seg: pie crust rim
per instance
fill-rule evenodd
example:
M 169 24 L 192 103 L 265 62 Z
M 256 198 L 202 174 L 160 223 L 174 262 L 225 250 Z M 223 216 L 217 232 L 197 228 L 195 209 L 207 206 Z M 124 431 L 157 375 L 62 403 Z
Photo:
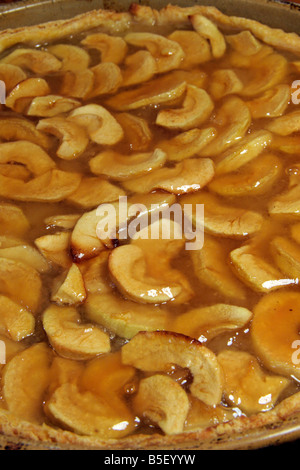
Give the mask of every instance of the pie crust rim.
M 107 450 L 171 449 L 189 450 L 212 449 L 238 449 L 255 448 L 297 438 L 300 434 L 300 391 L 280 403 L 271 411 L 259 413 L 248 417 L 237 417 L 230 421 L 198 431 L 186 432 L 174 436 L 152 435 L 133 435 L 120 439 L 102 439 L 95 436 L 81 436 L 71 432 L 53 428 L 45 424 L 40 426 L 20 420 L 7 411 L 0 408 L 0 447 L 9 447 L 42 448 L 47 449 L 56 448 L 73 449 L 71 448 Z M 0 53 L 20 42 L 28 44 L 37 40 L 54 40 L 89 29 L 103 25 L 108 32 L 129 28 L 131 13 L 139 23 L 164 25 L 171 21 L 174 25 L 184 24 L 190 15 L 200 14 L 214 21 L 217 26 L 232 30 L 247 29 L 259 39 L 274 47 L 300 54 L 300 37 L 295 33 L 287 33 L 281 30 L 272 28 L 257 21 L 241 17 L 225 15 L 215 7 L 200 6 L 180 7 L 169 5 L 159 10 L 134 4 L 128 12 L 117 12 L 106 10 L 92 10 L 69 19 L 52 21 L 34 26 L 9 29 L 0 32 Z

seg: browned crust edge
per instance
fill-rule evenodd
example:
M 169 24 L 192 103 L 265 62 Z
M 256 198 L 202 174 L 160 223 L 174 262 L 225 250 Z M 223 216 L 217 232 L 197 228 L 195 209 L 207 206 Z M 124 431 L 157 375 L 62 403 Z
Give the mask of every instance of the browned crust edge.
M 94 10 L 78 15 L 70 19 L 64 20 L 56 20 L 41 24 L 13 29 L 7 29 L 0 32 L 0 53 L 9 48 L 20 43 L 25 43 L 29 44 L 37 41 L 40 43 L 44 41 L 51 41 L 87 30 L 102 26 L 105 30 L 118 32 L 128 28 L 130 24 L 132 17 L 129 12 L 119 13 L 107 10 Z
M 37 41 L 41 42 L 51 40 L 59 39 L 66 36 L 102 26 L 106 31 L 115 33 L 127 30 L 131 25 L 133 20 L 150 25 L 162 25 L 170 23 L 177 27 L 185 24 L 189 22 L 189 17 L 196 14 L 200 14 L 205 16 L 213 21 L 220 27 L 229 30 L 236 30 L 245 29 L 250 31 L 259 39 L 272 46 L 290 51 L 300 55 L 300 37 L 295 33 L 288 33 L 280 29 L 274 29 L 255 20 L 240 17 L 224 15 L 218 8 L 207 6 L 179 7 L 170 4 L 160 10 L 156 10 L 149 7 L 136 4 L 132 4 L 128 12 L 119 12 L 107 10 L 93 10 L 76 16 L 70 19 L 52 21 L 38 25 L 13 29 L 7 29 L 0 32 L 0 53 L 8 48 L 20 43 L 29 43 Z
M 104 440 L 96 437 L 82 436 L 45 425 L 38 426 L 31 423 L 21 421 L 6 410 L 0 409 L 0 433 L 7 439 L 16 437 L 18 441 L 39 444 L 46 448 L 56 447 L 90 449 L 120 450 L 161 449 L 198 449 L 214 447 L 218 447 L 218 443 L 240 439 L 242 443 L 245 437 L 254 433 L 257 437 L 274 426 L 279 426 L 293 418 L 300 423 L 300 392 L 282 401 L 273 410 L 248 417 L 240 417 L 224 423 L 198 431 L 184 433 L 174 436 L 150 435 L 135 435 L 119 440 Z M 149 25 L 163 25 L 171 22 L 178 27 L 187 23 L 191 15 L 200 14 L 214 21 L 219 27 L 229 30 L 247 29 L 266 44 L 300 54 L 300 37 L 295 33 L 287 33 L 279 29 L 273 29 L 254 20 L 226 15 L 214 7 L 198 6 L 185 8 L 169 5 L 160 11 L 144 6 L 133 4 L 129 12 L 119 13 L 106 10 L 94 10 L 67 20 L 59 20 L 24 28 L 8 29 L 0 32 L 0 52 L 19 43 L 39 42 L 53 40 L 101 26 L 111 32 L 119 32 L 127 30 L 134 20 Z
M 294 33 L 288 33 L 280 29 L 272 28 L 255 20 L 234 16 L 229 16 L 224 14 L 215 7 L 207 6 L 179 7 L 170 4 L 161 10 L 155 10 L 150 7 L 133 4 L 130 9 L 135 18 L 148 24 L 164 24 L 171 23 L 178 26 L 188 22 L 188 18 L 193 15 L 200 14 L 208 18 L 225 31 L 242 30 L 248 30 L 265 43 L 274 47 L 300 54 L 300 38 L 298 34 Z
M 284 425 L 292 419 L 298 425 L 300 434 L 300 392 L 282 401 L 273 410 L 248 417 L 242 416 L 220 424 L 197 431 L 182 433 L 175 436 L 165 436 L 156 434 L 150 435 L 133 435 L 117 440 L 99 438 L 95 436 L 81 436 L 71 432 L 51 427 L 45 424 L 40 426 L 27 422 L 21 421 L 6 410 L 0 410 L 0 434 L 4 435 L 9 441 L 9 437 L 18 439 L 18 441 L 28 443 L 28 445 L 39 444 L 46 448 L 67 448 L 107 450 L 133 450 L 162 449 L 167 450 L 171 449 L 190 450 L 216 448 L 224 446 L 235 447 L 239 440 L 241 448 L 246 437 L 254 445 L 259 444 L 261 438 L 266 440 L 269 430 L 280 428 L 285 431 Z

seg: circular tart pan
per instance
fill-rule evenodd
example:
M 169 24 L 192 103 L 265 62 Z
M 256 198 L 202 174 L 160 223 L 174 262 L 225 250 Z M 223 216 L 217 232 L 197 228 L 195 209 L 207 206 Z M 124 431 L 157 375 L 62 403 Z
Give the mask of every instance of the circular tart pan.
M 29 423 L 19 423 L 14 419 L 0 413 L 0 450 L 98 449 L 107 450 L 139 450 L 143 449 L 176 450 L 242 450 L 255 449 L 296 440 L 300 437 L 300 394 L 298 393 L 285 403 L 278 405 L 275 410 L 246 418 L 241 417 L 229 422 L 202 431 L 171 436 L 133 436 L 117 441 L 102 441 L 96 438 L 88 438 L 45 426 L 37 427 Z M 67 19 L 92 10 L 102 8 L 120 11 L 127 11 L 132 1 L 123 0 L 37 0 L 29 2 L 28 1 L 7 3 L 0 6 L 0 30 L 11 28 L 21 28 L 50 21 Z M 285 2 L 265 0 L 220 0 L 195 2 L 183 0 L 177 0 L 176 5 L 185 7 L 200 3 L 204 5 L 213 5 L 226 15 L 232 15 L 254 19 L 275 28 L 281 28 L 288 32 L 296 32 L 300 30 L 300 7 L 294 3 L 289 5 Z M 150 7 L 159 9 L 165 6 L 170 2 L 163 0 L 153 0 Z

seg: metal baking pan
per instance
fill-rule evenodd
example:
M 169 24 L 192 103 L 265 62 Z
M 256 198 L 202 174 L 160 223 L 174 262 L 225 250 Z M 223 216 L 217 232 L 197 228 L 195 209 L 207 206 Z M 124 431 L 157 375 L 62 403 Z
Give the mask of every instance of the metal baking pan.
M 120 11 L 128 9 L 133 0 L 28 0 L 23 1 L 0 4 L 0 30 L 28 26 L 54 20 L 71 18 L 76 15 L 92 10 L 102 8 Z M 215 6 L 225 14 L 251 18 L 276 28 L 280 28 L 288 32 L 300 33 L 300 4 L 278 0 L 153 0 L 136 0 L 136 3 L 145 4 L 158 9 L 172 3 L 181 6 L 191 6 L 197 4 Z M 264 448 L 274 445 L 295 442 L 300 438 L 300 415 L 295 415 L 287 421 L 281 421 L 270 426 L 257 429 L 230 437 L 220 436 L 212 441 L 197 444 L 193 443 L 192 450 L 241 450 Z M 48 450 L 62 448 L 56 445 L 21 440 L 16 436 L 7 437 L 0 433 L 0 450 Z M 117 445 L 113 449 L 118 450 Z
M 0 30 L 37 24 L 48 21 L 59 19 L 66 19 L 84 12 L 99 8 L 111 9 L 119 11 L 126 10 L 134 0 L 24 0 L 15 2 L 0 4 Z M 300 32 L 300 5 L 296 3 L 282 0 L 167 0 L 136 0 L 136 3 L 151 5 L 152 8 L 160 8 L 170 3 L 185 7 L 197 4 L 214 6 L 220 9 L 225 14 L 245 17 L 257 20 L 276 28 L 281 28 L 288 32 Z

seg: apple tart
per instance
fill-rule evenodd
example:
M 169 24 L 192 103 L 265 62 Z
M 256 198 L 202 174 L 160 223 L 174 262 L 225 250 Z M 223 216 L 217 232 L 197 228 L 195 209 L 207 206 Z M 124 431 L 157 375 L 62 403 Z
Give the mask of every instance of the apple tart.
M 128 12 L 92 11 L 68 20 L 0 32 L 0 77 L 7 97 L 0 110 L 0 311 L 1 366 L 0 433 L 53 446 L 107 449 L 176 448 L 203 448 L 220 439 L 295 419 L 300 410 L 299 366 L 300 190 L 300 114 L 296 81 L 300 71 L 300 39 L 297 34 L 276 30 L 250 19 L 226 16 L 214 7 L 197 6 L 188 8 L 169 6 L 161 10 L 133 4 Z M 188 219 L 193 228 L 201 222 L 205 240 L 200 248 L 187 251 L 185 235 L 177 236 L 181 226 L 174 216 L 170 237 L 161 237 L 162 211 L 174 205 L 178 208 L 193 207 Z M 116 218 L 107 220 L 109 231 L 98 230 L 105 213 L 100 208 L 113 209 Z M 130 236 L 123 236 L 129 227 L 140 228 Z M 127 201 L 127 212 L 119 210 L 123 200 Z M 150 229 L 157 230 L 158 237 L 149 237 Z M 203 219 L 195 207 L 204 206 Z

